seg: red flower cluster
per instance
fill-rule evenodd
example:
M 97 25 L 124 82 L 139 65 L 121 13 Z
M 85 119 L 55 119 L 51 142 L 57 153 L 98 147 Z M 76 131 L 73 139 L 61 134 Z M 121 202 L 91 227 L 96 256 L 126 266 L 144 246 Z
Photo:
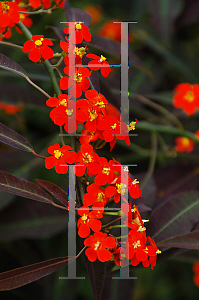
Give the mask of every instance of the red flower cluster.
M 199 107 L 199 84 L 196 84 L 192 85 L 188 83 L 181 83 L 176 86 L 174 90 L 175 94 L 173 98 L 173 103 L 174 107 L 178 108 L 182 108 L 184 112 L 190 115 L 194 114 Z
M 4 102 L 1 101 L 0 104 L 0 110 L 4 110 L 8 115 L 13 115 L 23 110 L 23 107 L 19 105 L 8 104 Z
M 78 211 L 79 219 L 77 224 L 79 237 L 86 238 L 83 245 L 87 246 L 85 253 L 89 260 L 93 262 L 97 259 L 103 262 L 113 259 L 118 266 L 124 265 L 126 258 L 131 259 L 131 263 L 136 266 L 141 260 L 144 266 L 156 266 L 156 254 L 158 251 L 154 241 L 150 237 L 146 237 L 145 229 L 137 207 L 132 210 L 128 203 L 128 199 L 126 196 L 129 192 L 132 198 L 136 199 L 143 196 L 139 186 L 139 182 L 135 179 L 131 179 L 126 169 L 123 169 L 121 164 L 114 159 L 108 161 L 105 157 L 99 157 L 95 150 L 102 147 L 106 142 L 110 143 L 111 151 L 116 142 L 116 138 L 125 141 L 128 146 L 131 143 L 128 135 L 129 130 L 134 130 L 137 120 L 132 122 L 128 125 L 120 121 L 120 116 L 119 111 L 109 104 L 106 98 L 94 89 L 90 89 L 90 78 L 92 71 L 100 69 L 103 76 L 107 77 L 111 70 L 109 65 L 105 58 L 92 54 L 86 54 L 87 47 L 77 47 L 74 43 L 81 43 L 83 40 L 90 41 L 91 37 L 89 30 L 82 22 L 71 22 L 68 27 L 64 29 L 65 34 L 69 35 L 65 42 L 61 42 L 60 45 L 63 51 L 64 61 L 66 65 L 64 69 L 65 76 L 60 79 L 60 89 L 67 90 L 67 94 L 62 94 L 50 98 L 46 101 L 46 105 L 53 108 L 50 113 L 50 117 L 55 124 L 60 126 L 64 125 L 65 132 L 72 132 L 69 125 L 74 120 L 75 130 L 80 123 L 83 127 L 79 141 L 81 145 L 77 153 L 73 151 L 71 147 L 66 145 L 61 147 L 57 144 L 48 148 L 48 151 L 52 156 L 45 159 L 45 166 L 50 169 L 55 166 L 56 172 L 64 174 L 68 172 L 68 164 L 75 164 L 73 168 L 74 174 L 79 177 L 86 176 L 83 180 L 87 183 L 87 191 L 84 195 L 83 202 L 83 206 Z M 126 211 L 128 218 L 125 222 L 126 226 L 130 228 L 125 250 L 113 236 L 108 236 L 103 230 L 101 219 L 105 213 L 105 207 L 110 202 L 114 201 L 118 203 L 122 197 L 127 204 Z M 32 41 L 27 41 L 24 46 L 26 52 L 31 51 L 29 55 L 37 62 L 35 55 L 46 57 L 45 48 L 47 44 L 43 36 L 34 36 Z M 82 57 L 85 55 L 89 58 L 95 59 L 88 63 L 88 68 L 83 66 L 77 67 L 76 64 L 82 63 Z M 72 75 L 69 66 L 71 55 L 74 55 L 74 72 Z M 74 102 L 73 97 L 83 97 Z M 89 177 L 94 177 L 94 182 L 90 182 Z M 121 215 L 119 211 L 118 216 Z

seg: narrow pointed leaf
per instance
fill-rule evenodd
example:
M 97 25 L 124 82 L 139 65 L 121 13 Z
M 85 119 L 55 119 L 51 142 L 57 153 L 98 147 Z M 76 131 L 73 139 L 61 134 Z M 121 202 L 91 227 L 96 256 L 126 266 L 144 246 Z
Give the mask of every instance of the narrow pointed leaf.
M 18 64 L 9 58 L 4 55 L 0 53 L 0 68 L 2 68 L 6 70 L 10 71 L 26 78 L 27 80 L 28 76 L 25 70 Z
M 16 132 L 8 127 L 1 123 L 0 124 L 0 141 L 18 149 L 31 152 L 35 152 L 34 151 L 32 147 L 26 140 L 26 139 Z
M 64 267 L 75 260 L 77 258 L 75 257 L 64 257 L 62 258 L 56 258 L 45 261 L 20 268 L 5 272 L 0 274 L 0 291 L 11 290 L 22 286 L 35 281 L 50 274 L 55 272 L 60 269 Z
M 57 199 L 66 207 L 68 207 L 68 193 L 67 193 L 55 184 L 51 182 L 43 180 L 37 179 L 36 180 L 37 182 L 49 192 Z
M 54 203 L 52 199 L 49 194 L 36 185 L 24 179 L 19 178 L 11 174 L 4 171 L 0 171 L 0 190 L 1 190 L 21 196 L 27 198 L 38 201 L 52 204 Z
M 166 248 L 172 247 L 179 248 L 191 249 L 195 249 L 199 250 L 199 230 L 197 230 L 189 233 L 176 236 L 172 237 L 173 238 L 166 239 L 158 243 L 157 242 L 157 247 Z
M 155 238 L 155 242 L 159 242 L 177 235 L 189 233 L 198 221 L 199 201 L 199 191 L 191 191 L 189 192 L 184 192 L 171 197 L 156 208 L 152 212 L 149 219 L 149 223 L 147 225 L 147 234 L 153 238 Z

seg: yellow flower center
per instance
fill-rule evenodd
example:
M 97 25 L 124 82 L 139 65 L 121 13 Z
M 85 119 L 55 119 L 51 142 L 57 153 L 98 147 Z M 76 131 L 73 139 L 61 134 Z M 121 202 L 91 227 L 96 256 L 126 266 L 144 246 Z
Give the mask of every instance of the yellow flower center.
M 110 171 L 110 168 L 108 167 L 103 167 L 102 172 L 103 173 L 107 175 L 109 175 Z
M 97 241 L 95 244 L 94 250 L 96 250 L 100 247 L 101 243 L 102 242 Z
M 74 54 L 81 57 L 81 58 L 86 54 L 85 47 L 79 47 L 81 48 L 75 47 L 74 51 L 73 52 Z
M 134 185 L 139 183 L 140 182 L 136 179 L 134 179 L 132 183 Z
M 127 124 L 128 131 L 135 130 L 135 126 L 136 122 L 134 121 L 132 121 L 128 126 Z
M 100 192 L 99 194 L 98 192 L 97 199 L 98 202 L 103 202 L 104 197 L 105 199 L 105 194 L 103 192 Z
M 25 14 L 20 14 L 20 21 L 22 21 L 26 18 Z
M 84 224 L 87 219 L 87 217 L 88 216 L 84 215 L 83 214 L 82 219 L 84 222 Z
M 92 121 L 97 118 L 98 114 L 97 114 L 96 110 L 93 109 L 89 111 L 90 121 Z
M 138 241 L 133 243 L 132 246 L 133 244 L 134 249 L 140 247 L 141 247 L 140 240 L 138 240 Z
M 43 38 L 39 39 L 41 40 L 36 40 L 35 43 L 36 46 L 40 47 L 42 44 Z
M 126 188 L 127 186 L 126 185 L 121 183 L 119 184 L 116 183 L 117 191 L 119 193 L 123 195 L 124 193 L 125 195 Z
M 74 81 L 77 83 L 81 83 L 82 79 L 82 74 L 80 73 L 76 73 L 74 76 Z
M 187 102 L 192 102 L 194 99 L 194 95 L 192 91 L 188 91 L 186 95 L 184 96 L 185 100 L 189 101 Z
M 86 163 L 90 163 L 92 160 L 92 158 L 90 154 L 86 153 L 84 154 L 83 155 L 83 162 Z
M 58 150 L 54 150 L 54 155 L 56 159 L 60 159 L 58 158 L 62 157 L 62 152 Z
M 2 1 L 1 7 L 2 5 L 2 10 L 3 14 L 6 13 L 8 13 L 10 9 L 10 7 L 7 3 L 3 2 Z
M 106 59 L 102 54 L 101 57 L 99 60 L 99 62 L 102 62 L 106 60 Z
M 116 129 L 117 123 L 113 124 L 115 125 L 110 126 L 110 128 L 115 129 Z
M 67 105 L 67 99 L 63 99 L 60 101 L 60 105 L 68 106 Z
M 104 102 L 102 101 L 100 101 L 96 103 L 95 106 L 98 106 L 100 108 L 104 108 L 105 106 Z
M 73 113 L 73 109 L 69 110 L 70 109 L 66 109 L 66 111 L 65 111 L 68 116 L 71 116 Z
M 80 24 L 83 22 L 78 22 L 80 23 L 75 22 L 75 27 L 77 30 L 81 30 L 82 29 L 82 25 Z
M 181 142 L 182 140 L 182 144 L 186 147 L 188 147 L 190 142 L 189 140 L 190 139 L 186 137 L 182 137 Z

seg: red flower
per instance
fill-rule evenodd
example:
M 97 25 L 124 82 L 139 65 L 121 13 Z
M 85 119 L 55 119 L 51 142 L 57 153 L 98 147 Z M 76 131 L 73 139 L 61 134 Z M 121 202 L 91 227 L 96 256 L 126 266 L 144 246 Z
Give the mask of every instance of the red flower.
M 44 59 L 49 59 L 53 57 L 54 53 L 52 49 L 47 46 L 48 45 L 53 45 L 53 44 L 49 39 L 45 38 L 42 38 L 45 36 L 41 35 L 35 35 L 33 36 L 32 37 L 32 41 L 30 40 L 26 41 L 24 44 L 22 51 L 25 52 L 25 53 L 30 51 L 29 56 L 28 54 L 29 59 L 35 62 L 39 61 L 41 59 L 41 55 Z
M 98 158 L 98 157 L 97 153 L 93 152 L 93 148 L 91 145 L 87 144 L 83 144 L 80 148 L 81 151 L 78 152 L 76 162 L 78 162 L 74 168 L 74 172 L 76 176 L 83 176 L 87 168 L 87 173 L 89 176 L 93 176 L 97 174 L 98 173 L 100 169 L 100 165 L 96 162 Z
M 53 145 L 55 146 L 50 146 L 48 149 L 49 154 L 53 155 L 54 156 L 47 157 L 45 160 L 45 167 L 48 169 L 55 167 L 56 172 L 60 174 L 64 174 L 68 172 L 68 167 L 67 163 L 72 164 L 75 162 L 77 154 L 73 151 L 68 151 L 72 149 L 70 146 L 66 145 L 60 148 L 59 144 L 57 143 Z
M 142 197 L 142 192 L 140 188 L 139 189 L 139 185 L 137 179 L 134 179 L 132 180 L 129 175 L 128 180 L 129 186 L 129 190 L 130 196 L 134 199 L 138 199 L 136 198 Z
M 98 135 L 97 132 L 90 132 L 86 129 L 84 128 L 81 132 L 82 137 L 81 135 L 79 142 L 82 144 L 87 144 L 85 143 L 89 144 L 90 142 L 94 142 L 98 139 Z
M 87 46 L 83 47 L 76 47 L 70 43 L 62 41 L 60 42 L 60 46 L 64 52 L 75 55 L 75 60 L 73 65 L 82 65 L 82 57 L 86 54 L 87 48 Z M 67 67 L 69 64 L 69 55 L 67 55 L 66 57 L 65 55 L 64 62 Z
M 55 124 L 60 126 L 64 124 L 64 128 L 66 132 L 74 132 L 77 128 L 77 123 L 79 124 L 82 122 L 78 122 L 79 118 L 79 114 L 78 111 L 76 111 L 76 105 L 75 101 L 71 100 L 68 100 L 68 101 L 63 104 L 65 105 L 59 105 L 50 112 L 50 117 L 53 121 Z M 73 123 L 74 121 L 74 126 L 70 126 L 72 121 Z M 75 118 L 75 110 L 76 112 L 76 119 Z M 62 102 L 64 99 L 61 100 L 61 101 Z M 54 101 L 53 99 L 52 102 Z
M 189 153 L 193 151 L 194 146 L 194 142 L 190 139 L 186 137 L 178 137 L 175 139 L 176 147 L 175 145 L 175 150 L 178 152 L 187 152 Z
M 117 19 L 114 20 L 105 22 L 103 26 L 100 29 L 98 33 L 98 35 L 107 37 L 115 40 L 119 42 L 121 41 L 121 24 L 119 23 L 113 23 L 113 21 L 121 21 Z
M 0 102 L 0 109 L 4 110 L 8 115 L 14 115 L 14 114 L 23 110 L 22 106 L 16 105 L 14 105 L 8 104 L 4 102 Z
M 95 178 L 95 183 L 98 185 L 104 185 L 108 182 L 110 185 L 113 180 L 115 174 L 114 171 L 119 171 L 121 170 L 121 166 L 119 165 L 117 166 L 113 160 L 110 160 L 109 163 L 105 157 L 99 157 L 97 161 L 100 165 L 101 169 L 97 176 Z
M 125 253 L 125 249 L 122 247 L 119 246 L 119 244 L 113 252 L 112 251 L 113 258 L 117 266 L 124 266 L 125 264 L 126 258 Z
M 127 133 L 128 132 L 128 128 L 126 124 L 124 122 L 120 122 L 115 118 L 117 117 L 111 117 L 107 116 L 102 120 L 98 122 L 98 126 L 97 127 L 101 132 L 102 130 L 101 135 L 99 135 L 100 138 L 105 140 L 106 142 L 110 142 L 110 144 L 111 150 L 112 150 L 116 142 L 116 137 L 121 140 L 124 140 L 128 146 L 130 143 L 129 137 Z
M 0 3 L 0 27 L 5 27 L 10 26 L 14 27 L 13 26 L 20 21 L 20 16 L 18 11 L 21 9 L 19 7 L 15 2 L 3 1 L 1 2 Z
M 41 4 L 45 10 L 46 9 L 50 8 L 51 5 L 51 1 L 49 0 L 29 0 L 30 4 L 33 8 L 38 8 Z
M 91 40 L 91 35 L 88 27 L 83 24 L 85 23 L 80 22 L 70 21 L 67 27 L 63 30 L 65 34 L 69 34 L 69 32 L 71 29 L 70 27 L 72 27 L 72 33 L 71 34 L 69 38 L 70 38 L 70 40 L 73 44 L 77 44 L 82 43 L 83 39 L 87 42 L 90 42 Z
M 106 248 L 111 249 L 115 247 L 115 239 L 112 237 L 107 237 L 107 234 L 102 232 L 96 232 L 93 237 L 91 234 L 84 242 L 84 245 L 88 247 L 90 247 L 85 250 L 85 253 L 88 259 L 92 262 L 94 262 L 97 258 L 102 262 L 109 261 L 111 258 L 111 252 Z
M 68 66 L 64 68 L 64 72 L 70 77 L 62 77 L 60 80 L 60 88 L 63 90 L 71 88 L 70 91 L 70 95 L 75 97 L 79 97 L 82 95 L 82 91 L 84 92 L 88 89 L 90 85 L 90 81 L 87 79 L 91 74 L 88 68 L 84 67 L 76 68 L 75 66 L 75 73 L 73 74 L 69 73 L 69 68 Z M 69 78 L 72 77 L 73 81 L 72 79 L 70 83 L 69 81 Z
M 194 283 L 198 288 L 199 286 L 199 261 L 198 261 L 196 262 L 195 262 L 192 268 L 194 273 L 193 279 Z
M 103 215 L 98 211 L 93 211 L 89 212 L 89 208 L 85 206 L 83 206 L 78 210 L 78 214 L 82 217 L 78 220 L 77 225 L 78 229 L 79 229 L 78 233 L 80 237 L 84 238 L 90 235 L 90 228 L 95 232 L 99 231 L 101 230 L 101 226 L 102 224 L 100 220 L 96 220 L 103 217 Z
M 151 246 L 147 246 L 148 249 L 150 249 L 150 252 L 148 253 L 150 257 L 149 258 L 149 262 L 151 265 L 151 266 L 152 271 L 155 265 L 156 267 L 157 255 L 158 254 L 162 253 L 161 252 L 157 247 L 153 238 L 152 240 L 151 237 L 148 236 L 147 238 L 149 243 Z M 151 248 L 152 247 L 152 250 Z
M 97 70 L 101 69 L 101 72 L 102 76 L 107 77 L 111 71 L 111 69 L 108 62 L 107 62 L 105 57 L 102 54 L 101 57 L 94 54 L 89 54 L 85 55 L 89 58 L 93 58 L 95 60 L 88 62 L 88 67 L 92 70 Z
M 190 115 L 194 114 L 196 110 L 196 108 L 199 108 L 199 84 L 196 84 L 192 85 L 188 83 L 182 83 L 180 84 L 179 84 L 175 87 L 174 92 L 176 93 L 173 98 L 173 105 L 177 108 L 182 108 L 184 112 Z
M 89 206 L 94 204 L 94 207 L 99 207 L 101 205 L 103 207 L 107 204 L 108 200 L 108 199 L 105 194 L 104 189 L 100 188 L 97 184 L 93 183 L 94 184 L 90 184 L 87 188 L 87 193 L 84 194 L 83 204 L 86 206 Z
M 68 98 L 69 98 L 67 94 L 61 94 L 57 96 L 59 97 L 58 98 L 54 97 L 49 98 L 46 102 L 46 105 L 50 107 L 57 107 L 61 105 L 67 107 L 68 107 Z M 56 110 L 53 109 L 51 112 L 51 118 L 53 118 L 53 116 L 56 111 Z
M 109 198 L 113 197 L 114 195 L 114 199 L 115 203 L 117 203 L 119 202 L 121 197 L 125 200 L 124 194 L 125 194 L 128 187 L 127 186 L 127 185 L 121 182 L 122 180 L 122 176 L 118 176 L 120 177 L 117 177 L 115 183 L 114 181 L 114 185 L 108 186 L 106 187 L 105 191 L 105 195 Z
M 84 7 L 84 10 L 90 14 L 91 14 L 92 18 L 92 25 L 95 25 L 100 22 L 101 18 L 102 18 L 102 14 L 101 13 L 102 9 L 98 4 L 96 8 L 96 3 L 95 6 L 91 5 Z

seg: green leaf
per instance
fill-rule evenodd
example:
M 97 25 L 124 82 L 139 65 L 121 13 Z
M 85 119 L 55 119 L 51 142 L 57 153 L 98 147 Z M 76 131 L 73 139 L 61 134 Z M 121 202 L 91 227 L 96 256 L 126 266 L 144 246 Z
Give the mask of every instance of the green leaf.
M 34 151 L 32 147 L 26 140 L 26 139 L 19 134 L 13 130 L 4 125 L 5 124 L 0 123 L 0 141 L 18 149 L 31 152 L 35 152 Z

